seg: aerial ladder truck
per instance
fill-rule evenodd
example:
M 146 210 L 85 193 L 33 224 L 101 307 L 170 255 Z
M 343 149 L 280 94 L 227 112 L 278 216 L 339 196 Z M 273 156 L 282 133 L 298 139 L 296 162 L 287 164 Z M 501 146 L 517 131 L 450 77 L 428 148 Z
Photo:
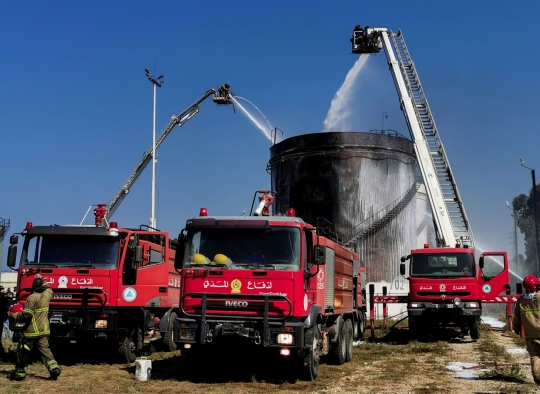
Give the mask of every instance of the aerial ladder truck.
M 218 105 L 228 105 L 233 103 L 229 97 L 221 97 L 215 89 L 210 89 L 190 106 L 177 116 L 173 116 L 171 120 L 163 130 L 155 142 L 155 150 L 157 150 L 174 128 L 176 126 L 181 127 L 189 120 L 199 112 L 199 105 L 209 97 L 213 95 L 213 101 Z M 129 192 L 132 186 L 152 159 L 153 152 L 152 145 L 143 155 L 129 176 L 121 187 L 117 191 L 107 205 L 108 209 L 104 219 L 107 223 Z
M 483 252 L 477 264 L 475 260 L 473 234 L 441 139 L 414 64 L 406 45 L 402 32 L 394 33 L 386 28 L 361 28 L 358 24 L 351 39 L 353 54 L 372 54 L 384 50 L 411 137 L 420 170 L 432 210 L 437 241 L 435 248 L 425 244 L 423 249 L 413 249 L 410 255 L 401 258 L 400 273 L 404 276 L 407 272 L 405 262 L 409 260 L 408 274 L 409 292 L 408 296 L 376 296 L 370 291 L 372 330 L 374 318 L 373 303 L 407 303 L 409 328 L 414 336 L 423 337 L 435 326 L 460 326 L 462 335 L 470 333 L 472 340 L 478 339 L 480 334 L 480 318 L 482 311 L 482 303 L 515 303 L 515 297 L 500 297 L 501 293 L 509 293 L 509 277 L 507 252 Z

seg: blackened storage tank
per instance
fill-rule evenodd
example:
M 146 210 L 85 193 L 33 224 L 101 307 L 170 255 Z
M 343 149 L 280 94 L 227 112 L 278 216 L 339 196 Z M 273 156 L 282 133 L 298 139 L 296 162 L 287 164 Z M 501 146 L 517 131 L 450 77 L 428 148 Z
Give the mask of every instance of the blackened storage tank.
M 416 192 L 420 184 L 417 178 L 417 165 L 412 142 L 396 133 L 326 132 L 294 136 L 271 147 L 268 167 L 271 173 L 272 190 L 277 191 L 277 204 L 274 204 L 275 213 L 282 214 L 289 207 L 295 208 L 297 216 L 312 224 L 325 229 L 331 236 L 337 236 L 340 243 L 348 245 L 360 255 L 360 264 L 366 268 L 367 282 L 378 283 L 377 292 L 385 285 L 391 293 L 407 293 L 408 287 L 399 273 L 400 256 L 409 254 L 411 249 L 416 248 Z

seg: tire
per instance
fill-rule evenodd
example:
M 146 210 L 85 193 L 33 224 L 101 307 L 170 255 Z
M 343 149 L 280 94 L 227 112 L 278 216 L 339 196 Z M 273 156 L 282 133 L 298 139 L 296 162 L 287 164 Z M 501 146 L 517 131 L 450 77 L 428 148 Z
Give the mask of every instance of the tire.
M 333 344 L 333 355 L 334 363 L 338 365 L 343 365 L 347 360 L 347 344 L 346 337 L 344 331 L 345 327 L 345 323 L 342 323 L 339 330 L 337 343 Z
M 169 316 L 169 319 L 167 324 L 166 331 L 163 337 L 163 344 L 166 351 L 168 351 L 173 352 L 177 350 L 177 346 L 174 340 L 173 336 L 174 322 L 177 317 L 177 316 L 176 312 L 171 312 Z
M 136 345 L 131 338 L 126 336 L 121 343 L 118 348 L 118 355 L 121 362 L 126 363 L 131 363 L 135 362 L 136 356 Z
M 352 321 L 351 319 L 347 319 L 345 322 L 344 327 L 344 336 L 346 352 L 345 357 L 345 362 L 348 362 L 352 360 L 353 355 L 353 351 L 354 333 Z
M 318 327 L 313 327 L 314 333 L 312 343 L 301 352 L 300 378 L 306 381 L 311 381 L 315 380 L 318 376 L 320 360 L 319 341 L 320 336 L 319 332 Z
M 479 339 L 480 337 L 480 319 L 477 319 L 475 318 L 472 323 L 470 327 L 470 333 L 471 339 L 475 341 Z

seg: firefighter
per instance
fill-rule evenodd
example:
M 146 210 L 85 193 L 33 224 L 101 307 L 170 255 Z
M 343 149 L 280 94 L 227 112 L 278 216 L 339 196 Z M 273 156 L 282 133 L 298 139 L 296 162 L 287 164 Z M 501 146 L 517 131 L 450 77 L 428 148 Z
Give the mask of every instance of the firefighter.
M 42 356 L 42 360 L 49 372 L 51 380 L 56 380 L 61 372 L 60 368 L 53 355 L 49 347 L 49 341 L 48 337 L 50 332 L 48 316 L 49 302 L 53 295 L 52 290 L 40 274 L 37 274 L 32 284 L 32 293 L 26 300 L 23 311 L 18 313 L 9 313 L 12 319 L 16 322 L 26 322 L 24 334 L 18 344 L 17 349 L 17 358 L 15 370 L 10 377 L 13 380 L 23 380 L 26 376 L 26 368 L 29 362 L 30 353 L 34 345 L 38 349 Z
M 361 43 L 363 36 L 364 29 L 359 25 L 356 25 L 353 31 L 353 34 L 350 40 L 354 47 L 356 45 L 361 45 Z
M 218 90 L 219 96 L 224 98 L 228 98 L 230 86 L 229 84 L 223 84 Z
M 540 295 L 538 291 L 540 284 L 540 279 L 533 275 L 529 275 L 523 279 L 523 286 L 525 293 L 518 300 L 515 309 L 513 320 L 513 330 L 519 335 L 523 327 L 526 340 L 526 347 L 530 357 L 532 374 L 535 383 L 540 387 Z

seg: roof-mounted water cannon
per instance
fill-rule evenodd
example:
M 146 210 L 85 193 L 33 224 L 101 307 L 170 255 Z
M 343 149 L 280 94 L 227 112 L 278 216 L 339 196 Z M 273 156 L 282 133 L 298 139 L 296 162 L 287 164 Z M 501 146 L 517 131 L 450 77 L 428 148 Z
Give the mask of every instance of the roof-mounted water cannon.
M 107 204 L 97 204 L 97 207 L 92 211 L 94 211 L 95 219 L 95 226 L 100 228 L 103 224 L 105 216 L 107 212 L 108 211 L 104 208 Z
M 260 190 L 255 193 L 251 210 L 253 213 L 253 216 L 270 216 L 270 207 L 274 201 L 274 197 L 269 194 L 275 192 L 267 190 Z M 258 193 L 260 193 L 259 200 L 259 204 L 255 211 L 253 212 L 253 204 Z
M 383 48 L 380 35 L 380 31 L 385 31 L 388 29 L 372 28 L 367 26 L 363 29 L 360 25 L 356 25 L 353 31 L 353 34 L 350 40 L 352 44 L 352 53 L 357 54 L 367 53 L 367 54 L 380 52 Z

